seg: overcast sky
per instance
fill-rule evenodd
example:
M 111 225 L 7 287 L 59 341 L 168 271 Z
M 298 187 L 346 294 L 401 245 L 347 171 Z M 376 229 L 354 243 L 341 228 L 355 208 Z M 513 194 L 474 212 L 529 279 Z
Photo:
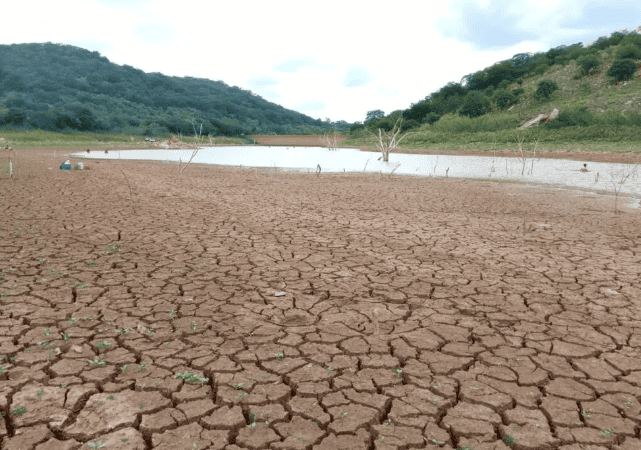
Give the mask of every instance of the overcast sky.
M 68 44 L 99 52 L 113 63 L 130 65 L 147 72 L 159 72 L 171 76 L 190 76 L 218 80 L 254 92 L 267 100 L 316 118 L 353 122 L 365 120 L 367 111 L 381 109 L 386 113 L 407 108 L 450 82 L 460 82 L 462 77 L 520 53 L 544 51 L 563 44 L 588 43 L 619 30 L 634 30 L 641 25 L 641 0 L 544 0 L 517 2 L 512 0 L 366 1 L 298 1 L 104 0 L 35 0 L 26 2 L 3 2 L 0 44 L 48 42 Z

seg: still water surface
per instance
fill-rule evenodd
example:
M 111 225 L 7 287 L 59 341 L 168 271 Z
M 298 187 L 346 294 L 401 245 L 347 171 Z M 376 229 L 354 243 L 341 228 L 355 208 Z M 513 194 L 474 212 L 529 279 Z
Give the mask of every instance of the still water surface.
M 271 168 L 284 171 L 315 172 L 320 165 L 321 172 L 369 172 L 398 175 L 520 181 L 532 186 L 541 185 L 563 189 L 576 189 L 602 195 L 613 195 L 615 186 L 620 191 L 619 200 L 631 207 L 639 207 L 641 199 L 641 164 L 634 170 L 634 165 L 593 162 L 587 162 L 587 172 L 581 172 L 583 162 L 573 160 L 540 158 L 523 160 L 512 157 L 437 155 L 425 155 L 390 153 L 388 163 L 379 158 L 382 154 L 344 148 L 333 151 L 320 147 L 244 146 L 227 147 L 205 147 L 199 150 L 192 163 L 232 166 L 241 166 L 245 168 Z M 74 157 L 90 159 L 155 160 L 176 163 L 181 159 L 184 163 L 190 159 L 193 150 L 177 150 L 153 149 L 149 150 L 128 150 L 104 152 L 76 153 Z M 622 180 L 627 173 L 632 173 L 622 185 Z

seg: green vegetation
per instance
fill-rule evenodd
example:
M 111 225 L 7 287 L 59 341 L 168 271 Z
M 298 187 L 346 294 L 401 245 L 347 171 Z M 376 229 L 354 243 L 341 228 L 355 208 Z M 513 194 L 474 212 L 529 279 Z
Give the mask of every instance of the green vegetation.
M 635 32 L 621 31 L 601 37 L 589 46 L 579 43 L 533 54 L 522 53 L 477 72 L 464 76 L 461 83 L 450 83 L 407 108 L 386 114 L 381 110 L 369 111 L 363 123 L 323 122 L 275 105 L 247 91 L 215 81 L 186 77 L 171 77 L 113 64 L 99 54 L 75 47 L 48 43 L 0 46 L 0 127 L 8 145 L 19 147 L 130 145 L 140 147 L 144 142 L 141 136 L 167 137 L 171 134 L 209 136 L 215 144 L 250 144 L 252 134 L 321 134 L 332 129 L 339 134 L 350 134 L 344 145 L 373 147 L 371 140 L 364 139 L 367 132 L 390 131 L 401 117 L 401 134 L 409 133 L 403 141 L 403 149 L 444 149 L 513 150 L 515 141 L 521 138 L 528 143 L 537 141 L 547 150 L 560 150 L 579 146 L 588 151 L 639 151 L 636 143 L 641 140 L 641 74 L 641 35 Z M 560 111 L 558 118 L 523 129 L 518 128 L 542 112 L 550 114 L 554 108 Z M 194 142 L 194 137 L 182 137 L 184 143 Z M 0 168 L 0 173 L 8 172 L 8 162 Z
M 464 83 L 450 83 L 404 111 L 398 110 L 386 115 L 380 110 L 369 111 L 364 123 L 357 123 L 350 128 L 350 137 L 342 144 L 357 146 L 373 146 L 370 140 L 365 139 L 366 131 L 391 131 L 397 119 L 402 116 L 401 133 L 398 138 L 409 132 L 402 145 L 405 150 L 420 149 L 432 150 L 445 149 L 513 150 L 515 141 L 521 137 L 527 142 L 539 141 L 546 150 L 561 150 L 581 145 L 583 149 L 595 151 L 639 151 L 635 143 L 641 139 L 641 73 L 641 35 L 631 32 L 615 32 L 609 37 L 602 37 L 588 47 L 583 47 L 582 43 L 552 49 L 545 53 L 521 54 L 463 78 Z M 524 130 L 518 128 L 542 112 L 549 114 L 556 108 L 561 112 L 555 120 L 545 121 Z
M 72 46 L 47 43 L 0 45 L 0 126 L 19 129 L 39 129 L 51 131 L 73 130 L 84 132 L 118 133 L 153 136 L 194 133 L 194 128 L 203 125 L 203 135 L 242 136 L 252 134 L 317 134 L 327 130 L 328 124 L 267 101 L 249 91 L 217 81 L 188 77 L 171 77 L 156 73 L 146 73 L 131 66 L 114 64 L 98 53 Z M 348 128 L 349 124 L 342 122 L 341 126 Z

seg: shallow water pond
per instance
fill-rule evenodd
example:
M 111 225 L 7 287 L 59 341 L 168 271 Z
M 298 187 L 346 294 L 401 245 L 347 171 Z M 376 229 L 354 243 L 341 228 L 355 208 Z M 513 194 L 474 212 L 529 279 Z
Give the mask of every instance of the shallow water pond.
M 423 176 L 520 181 L 528 184 L 552 186 L 562 189 L 578 189 L 602 195 L 614 195 L 615 188 L 619 190 L 620 200 L 633 203 L 629 206 L 638 206 L 641 199 L 641 164 L 635 169 L 634 165 L 593 162 L 587 163 L 587 172 L 582 172 L 583 163 L 572 160 L 539 158 L 523 160 L 513 157 L 432 155 L 390 153 L 388 162 L 383 161 L 380 153 L 367 152 L 356 149 L 345 149 L 330 150 L 320 147 L 244 146 L 226 147 L 204 147 L 199 150 L 191 163 L 262 168 L 272 168 L 276 170 L 306 172 L 367 172 L 411 176 Z M 153 149 L 149 150 L 126 150 L 105 152 L 77 153 L 73 157 L 92 159 L 155 160 L 176 163 L 181 159 L 185 163 L 192 155 L 192 150 L 177 150 Z

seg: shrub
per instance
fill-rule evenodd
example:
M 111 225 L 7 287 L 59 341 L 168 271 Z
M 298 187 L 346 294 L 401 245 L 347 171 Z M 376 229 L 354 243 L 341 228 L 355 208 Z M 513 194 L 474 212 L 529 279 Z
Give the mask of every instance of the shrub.
M 616 60 L 629 59 L 635 60 L 637 59 L 641 59 L 641 49 L 634 45 L 626 45 L 619 48 L 616 54 Z
M 513 89 L 512 92 L 515 96 L 518 96 L 524 93 L 525 92 L 524 88 L 515 88 L 517 89 Z
M 623 38 L 619 44 L 623 47 L 623 46 L 632 45 L 637 47 L 641 49 L 641 35 L 639 34 L 634 33 L 630 33 Z
M 505 108 L 517 103 L 517 98 L 515 94 L 511 91 L 504 89 L 500 90 L 497 90 L 493 98 L 496 105 L 501 109 L 505 109 Z
M 460 115 L 465 115 L 471 118 L 480 116 L 485 114 L 489 112 L 491 107 L 489 99 L 485 95 L 481 93 L 476 91 L 472 91 L 467 95 L 459 112 Z
M 435 112 L 429 112 L 424 118 L 424 123 L 431 124 L 437 122 L 442 116 L 442 114 L 439 114 Z
M 498 85 L 497 89 L 505 89 L 511 84 L 509 80 L 502 80 Z
M 516 81 L 517 84 L 522 85 L 523 81 L 523 78 L 521 77 L 519 77 Z
M 581 74 L 585 76 L 600 66 L 600 59 L 598 55 L 594 54 L 589 54 L 591 55 L 586 55 L 579 58 L 577 62 L 581 67 Z
M 411 120 L 404 121 L 403 119 L 401 127 L 401 132 L 403 132 L 407 130 L 412 128 L 416 128 L 420 126 L 420 124 L 418 121 L 409 119 Z
M 538 98 L 549 98 L 551 94 L 555 91 L 559 89 L 558 85 L 555 81 L 549 80 L 541 80 L 538 85 L 535 95 Z
M 551 129 L 556 129 L 574 126 L 580 126 L 584 127 L 592 124 L 594 120 L 592 113 L 588 110 L 586 106 L 583 106 L 578 108 L 572 108 L 561 112 L 556 119 L 549 121 L 544 124 L 545 127 Z
M 637 69 L 635 62 L 631 59 L 623 59 L 619 60 L 616 60 L 608 70 L 606 73 L 608 76 L 613 77 L 618 81 L 627 80 L 633 76 Z
M 549 68 L 549 67 L 547 64 L 543 63 L 538 65 L 533 69 L 534 76 L 535 75 L 540 75 L 546 72 Z

